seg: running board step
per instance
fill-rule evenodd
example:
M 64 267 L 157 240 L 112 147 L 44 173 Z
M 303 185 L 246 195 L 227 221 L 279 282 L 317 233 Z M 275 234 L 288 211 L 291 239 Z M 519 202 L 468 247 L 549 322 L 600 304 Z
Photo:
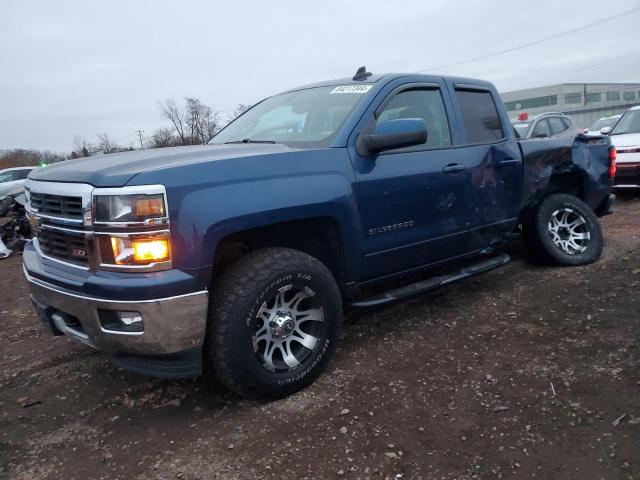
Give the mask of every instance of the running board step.
M 470 265 L 465 266 L 445 275 L 437 276 L 396 289 L 387 291 L 382 294 L 366 299 L 353 302 L 349 305 L 354 308 L 366 308 L 378 306 L 425 293 L 434 289 L 483 272 L 502 266 L 510 261 L 510 256 L 505 253 L 498 253 L 498 254 Z

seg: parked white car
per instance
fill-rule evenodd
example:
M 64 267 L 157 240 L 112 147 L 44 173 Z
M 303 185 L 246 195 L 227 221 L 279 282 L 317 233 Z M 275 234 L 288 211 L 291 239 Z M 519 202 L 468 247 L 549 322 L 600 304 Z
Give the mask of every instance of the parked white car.
M 608 135 L 611 131 L 618 121 L 622 116 L 621 114 L 607 117 L 603 117 L 597 120 L 590 128 L 586 130 L 584 134 L 587 136 L 595 136 Z
M 618 188 L 640 188 L 640 104 L 627 110 L 619 120 L 613 129 L 610 134 L 611 142 L 616 148 L 617 157 L 616 161 L 617 165 L 617 172 L 615 178 L 615 186 Z
M 8 195 L 16 195 L 23 192 L 24 188 L 23 185 L 29 173 L 37 167 L 33 166 L 27 167 L 17 167 L 0 170 L 0 200 L 2 200 Z

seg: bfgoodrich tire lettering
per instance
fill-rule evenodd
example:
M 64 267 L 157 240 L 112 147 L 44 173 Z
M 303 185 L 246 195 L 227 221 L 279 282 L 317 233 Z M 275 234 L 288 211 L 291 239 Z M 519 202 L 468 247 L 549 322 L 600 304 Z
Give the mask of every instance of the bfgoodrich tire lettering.
M 531 252 L 544 263 L 573 266 L 588 264 L 598 260 L 601 255 L 603 247 L 603 234 L 597 218 L 591 209 L 579 199 L 571 195 L 565 194 L 553 194 L 546 198 L 532 213 L 525 226 L 525 239 Z
M 320 261 L 304 253 L 286 248 L 269 248 L 253 252 L 240 259 L 224 272 L 212 291 L 205 352 L 219 379 L 231 390 L 242 396 L 252 398 L 276 398 L 288 395 L 310 384 L 324 369 L 334 354 L 341 327 L 342 317 L 341 297 L 333 276 Z

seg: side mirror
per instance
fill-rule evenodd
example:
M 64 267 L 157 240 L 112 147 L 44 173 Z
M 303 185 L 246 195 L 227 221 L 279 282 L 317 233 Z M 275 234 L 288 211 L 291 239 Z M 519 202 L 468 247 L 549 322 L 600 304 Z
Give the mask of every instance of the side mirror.
M 380 122 L 373 133 L 360 135 L 357 146 L 359 153 L 366 155 L 392 149 L 418 145 L 425 143 L 428 135 L 425 123 L 422 119 L 416 118 L 400 119 L 382 121 Z
M 603 135 L 607 135 L 611 132 L 612 128 L 610 127 L 605 127 L 601 129 L 600 132 Z

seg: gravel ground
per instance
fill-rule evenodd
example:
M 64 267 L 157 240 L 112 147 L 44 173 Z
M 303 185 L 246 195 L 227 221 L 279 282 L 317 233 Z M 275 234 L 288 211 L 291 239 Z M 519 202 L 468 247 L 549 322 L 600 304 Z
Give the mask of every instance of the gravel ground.
M 18 255 L 0 262 L 0 477 L 15 479 L 71 479 L 348 478 L 473 479 L 477 478 L 640 479 L 640 199 L 619 201 L 615 214 L 602 219 L 606 237 L 605 256 L 596 264 L 578 268 L 539 267 L 527 262 L 518 243 L 509 248 L 514 260 L 507 266 L 414 299 L 380 309 L 348 313 L 342 345 L 328 372 L 309 388 L 286 399 L 270 403 L 246 402 L 235 397 L 209 377 L 185 381 L 151 379 L 123 372 L 107 362 L 103 356 L 64 338 L 46 336 L 31 309 Z

